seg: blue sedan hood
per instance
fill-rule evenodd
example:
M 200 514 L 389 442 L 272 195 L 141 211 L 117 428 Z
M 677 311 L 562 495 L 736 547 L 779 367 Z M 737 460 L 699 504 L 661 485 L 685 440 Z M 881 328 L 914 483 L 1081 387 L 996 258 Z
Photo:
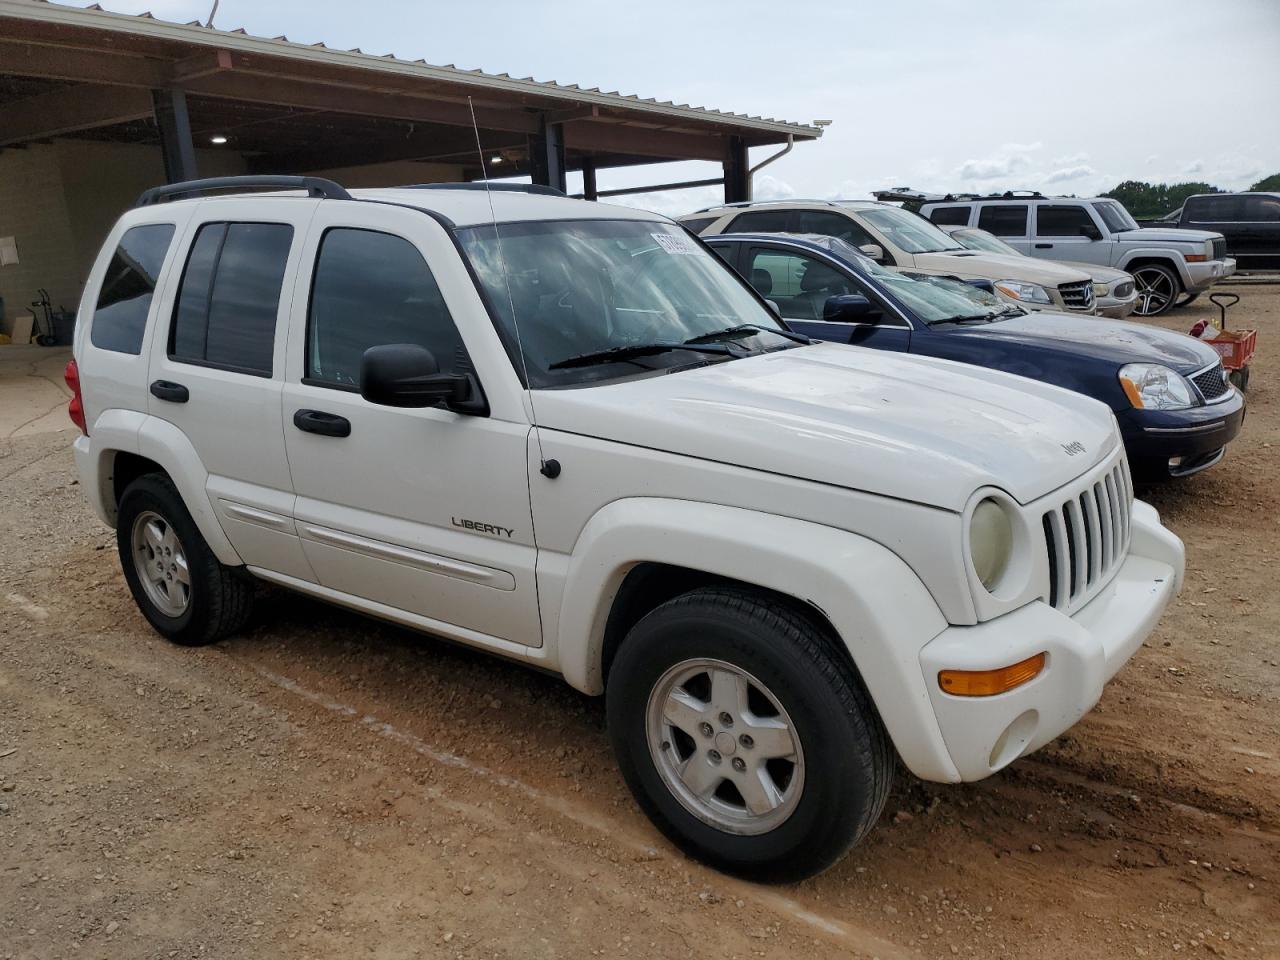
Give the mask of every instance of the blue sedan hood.
M 1113 363 L 1118 367 L 1130 362 L 1151 362 L 1164 364 L 1185 375 L 1216 362 L 1218 355 L 1209 345 L 1190 336 L 1142 324 L 1041 312 L 1019 317 L 1007 317 L 987 324 L 968 326 L 953 330 L 951 335 L 1018 342 L 1027 347 L 1067 353 Z

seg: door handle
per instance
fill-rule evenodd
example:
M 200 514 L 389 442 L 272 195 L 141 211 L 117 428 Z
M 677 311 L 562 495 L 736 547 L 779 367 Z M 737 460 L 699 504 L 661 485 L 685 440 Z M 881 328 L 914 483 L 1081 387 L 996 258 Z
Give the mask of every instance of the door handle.
M 186 386 L 166 380 L 156 380 L 150 386 L 150 393 L 159 399 L 175 403 L 186 403 L 189 399 L 189 392 Z
M 349 420 L 343 417 L 316 410 L 300 409 L 294 413 L 293 421 L 296 427 L 302 431 L 320 435 L 341 438 L 349 436 L 351 432 L 351 426 Z
M 1050 249 L 1053 247 L 1053 243 L 1037 243 L 1033 246 L 1038 249 Z

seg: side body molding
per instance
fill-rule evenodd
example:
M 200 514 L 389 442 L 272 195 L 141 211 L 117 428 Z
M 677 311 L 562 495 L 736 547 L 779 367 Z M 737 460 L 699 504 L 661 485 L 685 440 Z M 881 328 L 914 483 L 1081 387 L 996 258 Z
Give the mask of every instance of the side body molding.
M 893 741 L 908 766 L 920 777 L 944 782 L 960 779 L 940 734 L 919 665 L 919 650 L 948 626 L 932 597 L 914 572 L 890 550 L 859 535 L 810 522 L 708 503 L 654 498 L 632 498 L 613 502 L 596 513 L 583 529 L 566 564 L 548 563 L 548 579 L 564 574 L 556 628 L 558 667 L 571 685 L 590 694 L 603 693 L 602 659 L 604 632 L 610 608 L 625 575 L 639 563 L 655 562 L 690 568 L 765 587 L 810 603 L 827 617 L 852 655 Z M 543 595 L 549 601 L 562 586 L 547 582 Z

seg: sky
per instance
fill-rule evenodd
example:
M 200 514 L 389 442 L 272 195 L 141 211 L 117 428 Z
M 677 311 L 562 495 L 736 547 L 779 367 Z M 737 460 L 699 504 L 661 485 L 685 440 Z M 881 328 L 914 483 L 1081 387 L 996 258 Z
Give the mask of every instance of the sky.
M 1019 0 L 858 2 L 790 0 L 644 0 L 485 0 L 484 5 L 417 0 L 219 0 L 214 26 L 300 41 L 547 80 L 793 121 L 832 120 L 820 141 L 803 144 L 755 176 L 756 198 L 867 198 L 871 190 L 900 186 L 938 192 L 1037 189 L 1047 193 L 1090 195 L 1129 179 L 1163 182 L 1199 180 L 1237 190 L 1280 170 L 1280 0 Z M 599 189 L 719 176 L 719 165 L 694 162 L 601 172 Z M 100 0 L 110 10 L 182 21 L 207 20 L 215 0 Z M 718 202 L 719 187 L 617 199 L 673 215 Z M 777 148 L 753 148 L 753 165 Z

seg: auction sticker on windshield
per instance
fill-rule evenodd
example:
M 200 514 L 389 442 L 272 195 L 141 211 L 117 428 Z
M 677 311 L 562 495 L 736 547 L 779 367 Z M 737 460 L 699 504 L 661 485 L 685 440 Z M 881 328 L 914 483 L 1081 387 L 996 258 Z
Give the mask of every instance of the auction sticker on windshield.
M 658 245 L 668 253 L 678 255 L 701 255 L 703 251 L 690 237 L 678 235 L 653 233 L 652 237 Z

